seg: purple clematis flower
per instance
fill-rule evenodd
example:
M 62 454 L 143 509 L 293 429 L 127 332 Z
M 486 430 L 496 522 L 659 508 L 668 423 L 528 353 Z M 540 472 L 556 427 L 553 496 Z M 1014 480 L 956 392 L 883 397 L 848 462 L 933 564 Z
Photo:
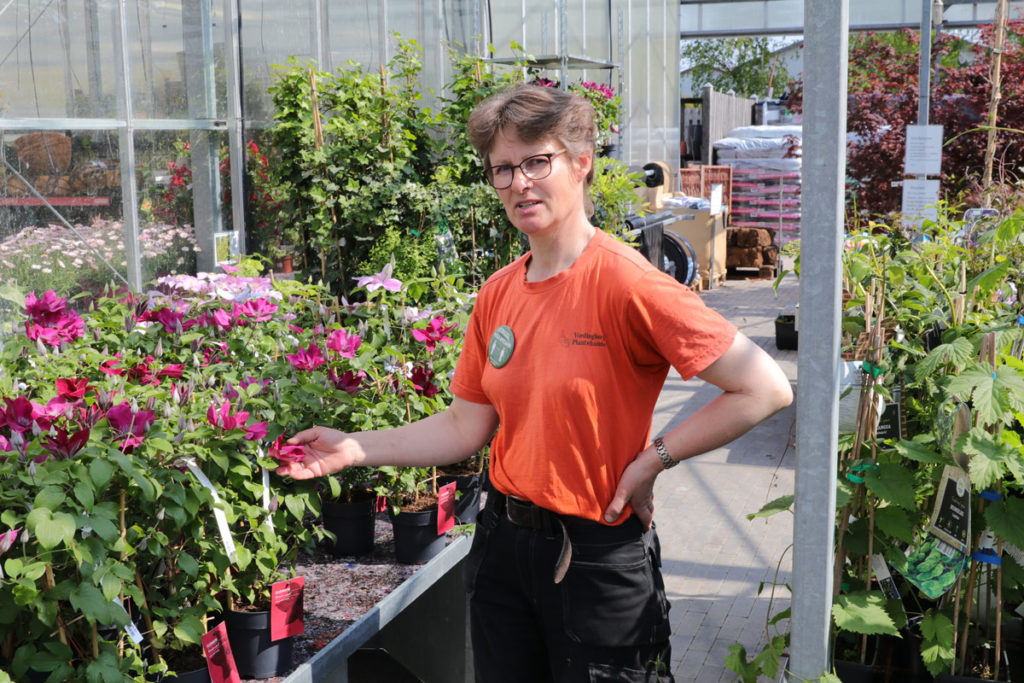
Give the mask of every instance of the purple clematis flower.
M 354 278 L 357 282 L 357 287 L 365 287 L 370 293 L 381 287 L 389 291 L 396 292 L 401 291 L 402 283 L 396 279 L 392 278 L 393 264 L 389 263 L 379 272 L 373 275 Z
M 106 415 L 108 422 L 115 434 L 122 438 L 121 444 L 125 452 L 142 443 L 146 432 L 153 423 L 155 418 L 155 413 L 151 410 L 133 411 L 128 401 L 109 408 Z
M 443 343 L 454 344 L 454 340 L 447 336 L 448 332 L 455 328 L 455 324 L 445 326 L 446 321 L 444 317 L 439 316 L 432 319 L 426 329 L 413 329 L 412 334 L 415 339 L 425 342 L 426 346 L 429 351 L 433 351 L 438 343 Z

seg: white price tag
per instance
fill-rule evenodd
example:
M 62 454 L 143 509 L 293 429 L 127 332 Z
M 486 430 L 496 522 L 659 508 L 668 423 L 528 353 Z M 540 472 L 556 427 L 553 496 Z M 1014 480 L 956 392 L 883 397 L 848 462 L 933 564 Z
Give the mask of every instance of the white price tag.
M 124 627 L 124 631 L 135 644 L 139 644 L 143 641 L 143 637 L 136 625 L 131 620 L 129 615 L 129 623 Z M 116 597 L 111 601 L 128 614 L 119 598 Z
M 215 488 L 210 481 L 191 457 L 183 460 L 188 468 L 204 487 L 211 492 L 215 505 L 213 510 L 225 550 L 231 560 L 236 563 L 236 547 L 231 536 L 230 529 L 224 512 L 221 508 L 217 507 L 221 500 Z

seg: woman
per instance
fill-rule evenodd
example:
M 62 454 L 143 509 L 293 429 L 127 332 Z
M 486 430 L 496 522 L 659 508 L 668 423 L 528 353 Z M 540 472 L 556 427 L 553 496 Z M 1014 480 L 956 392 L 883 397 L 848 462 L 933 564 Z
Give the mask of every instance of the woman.
M 302 463 L 282 465 L 277 472 L 300 479 L 328 474 L 353 465 L 438 466 L 466 459 L 493 438 L 490 469 L 492 491 L 480 516 L 466 568 L 476 679 L 482 683 L 560 681 L 671 681 L 668 613 L 653 522 L 653 484 L 659 473 L 680 461 L 726 444 L 793 400 L 788 380 L 770 357 L 684 287 L 589 222 L 587 191 L 594 175 L 595 130 L 592 107 L 582 99 L 547 87 L 522 85 L 484 100 L 469 117 L 468 134 L 513 225 L 528 237 L 530 252 L 488 279 L 479 293 L 452 384 L 454 399 L 446 411 L 396 429 L 349 435 L 319 426 L 296 434 L 289 442 L 306 445 Z M 671 365 L 686 379 L 697 375 L 723 392 L 673 431 L 649 444 L 652 411 Z

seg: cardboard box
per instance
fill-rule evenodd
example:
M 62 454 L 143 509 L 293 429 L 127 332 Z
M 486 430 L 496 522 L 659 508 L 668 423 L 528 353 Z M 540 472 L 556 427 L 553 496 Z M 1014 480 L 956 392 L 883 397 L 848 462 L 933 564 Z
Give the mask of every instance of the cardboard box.
M 673 231 L 687 240 L 693 248 L 696 255 L 702 288 L 711 288 L 714 284 L 722 282 L 726 275 L 726 236 L 724 214 L 713 214 L 707 210 L 697 210 L 676 208 L 672 210 L 679 220 L 664 225 L 665 232 Z

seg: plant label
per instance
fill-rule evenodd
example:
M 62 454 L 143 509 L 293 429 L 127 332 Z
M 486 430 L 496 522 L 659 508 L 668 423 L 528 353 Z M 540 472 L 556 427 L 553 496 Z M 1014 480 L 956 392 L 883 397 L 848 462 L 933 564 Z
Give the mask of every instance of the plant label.
M 271 588 L 271 641 L 275 641 L 292 636 L 304 634 L 303 607 L 304 577 L 299 577 L 274 583 Z
M 387 502 L 386 497 L 382 496 L 377 496 L 375 504 L 375 513 L 379 513 L 385 511 L 387 508 Z
M 960 551 L 965 552 L 969 545 L 970 515 L 970 485 L 967 472 L 955 466 L 946 466 L 938 489 L 928 531 Z
M 454 528 L 455 517 L 454 513 L 456 482 L 452 482 L 439 488 L 438 493 L 438 508 L 437 523 L 438 535 L 441 535 Z
M 899 599 L 900 595 L 897 587 L 893 579 L 883 556 L 877 553 L 872 556 L 871 561 L 872 569 L 879 584 L 880 589 L 887 599 Z
M 205 634 L 201 639 L 203 649 L 207 662 L 207 666 L 212 683 L 242 683 L 232 652 L 227 633 L 226 622 L 221 622 L 213 629 Z

